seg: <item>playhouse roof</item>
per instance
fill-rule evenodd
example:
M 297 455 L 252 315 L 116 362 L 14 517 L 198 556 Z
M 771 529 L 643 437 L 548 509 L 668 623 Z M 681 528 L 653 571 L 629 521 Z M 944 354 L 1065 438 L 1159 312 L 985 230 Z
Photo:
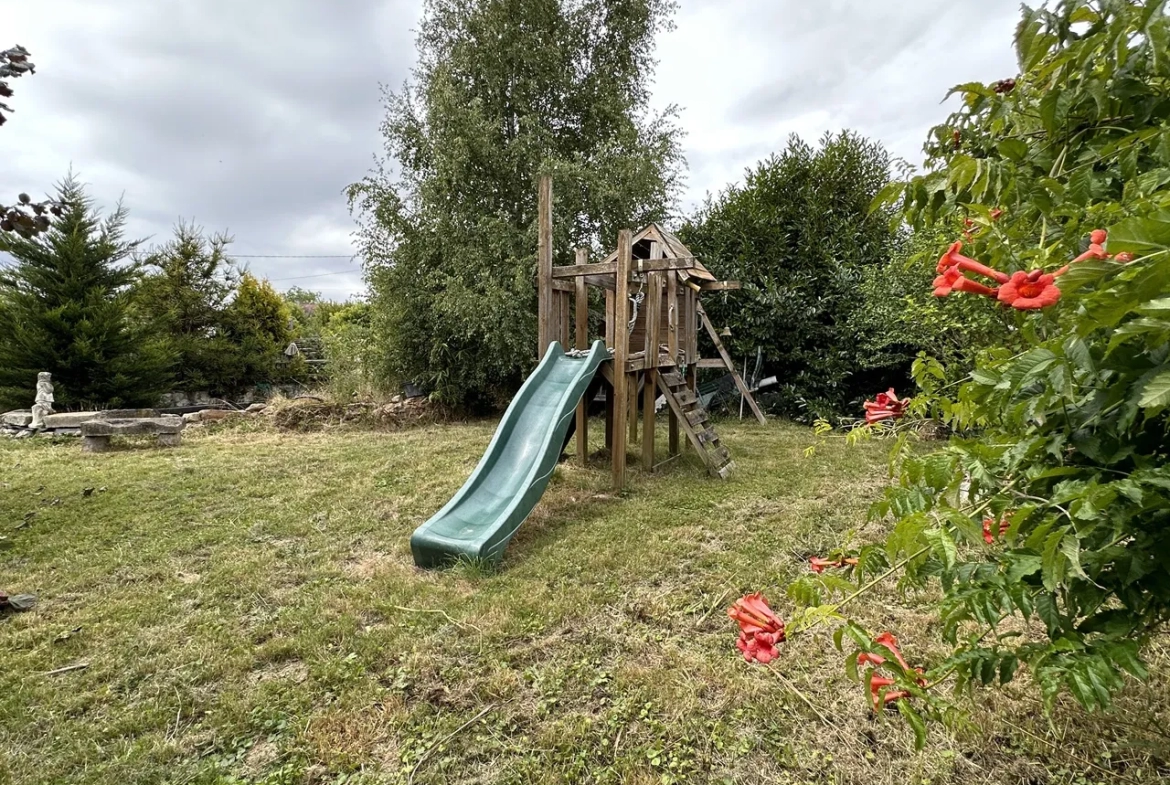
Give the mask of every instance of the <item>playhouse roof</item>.
M 715 282 L 715 276 L 707 270 L 688 248 L 674 235 L 655 223 L 651 223 L 632 236 L 633 259 L 650 259 L 650 243 L 658 242 L 663 258 L 693 259 L 694 267 L 678 271 L 682 279 L 691 278 Z M 601 261 L 607 263 L 616 261 L 617 251 L 615 250 Z

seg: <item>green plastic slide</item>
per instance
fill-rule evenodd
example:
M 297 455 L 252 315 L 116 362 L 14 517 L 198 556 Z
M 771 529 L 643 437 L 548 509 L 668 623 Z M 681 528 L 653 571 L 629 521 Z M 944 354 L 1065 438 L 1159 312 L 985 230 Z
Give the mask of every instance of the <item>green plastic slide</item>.
M 410 542 L 415 563 L 421 567 L 439 567 L 464 557 L 498 564 L 508 543 L 543 493 L 557 464 L 578 403 L 601 364 L 611 358 L 603 342 L 597 340 L 587 354 L 566 354 L 559 342 L 553 342 L 541 362 L 511 402 L 483 457 L 464 485 L 442 509 L 414 531 Z

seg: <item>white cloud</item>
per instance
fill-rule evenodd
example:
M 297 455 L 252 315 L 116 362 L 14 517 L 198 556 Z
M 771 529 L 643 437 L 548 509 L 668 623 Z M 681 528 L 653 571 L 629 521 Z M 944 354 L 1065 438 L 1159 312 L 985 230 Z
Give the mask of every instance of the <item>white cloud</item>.
M 237 254 L 350 255 L 353 226 L 341 189 L 365 175 L 381 147 L 379 82 L 398 88 L 415 60 L 412 30 L 421 15 L 421 0 L 38 0 L 5 7 L 5 46 L 20 42 L 32 51 L 39 73 L 14 82 L 16 112 L 0 132 L 5 157 L 0 168 L 0 194 L 45 192 L 73 166 L 89 184 L 98 203 L 110 207 L 123 195 L 131 213 L 131 234 L 162 241 L 180 217 L 235 235 Z M 654 105 L 680 104 L 690 171 L 684 207 L 742 177 L 743 169 L 784 146 L 790 133 L 812 140 L 847 127 L 884 142 L 893 153 L 916 163 L 928 128 L 948 113 L 938 102 L 950 85 L 969 80 L 991 81 L 1015 73 L 1011 44 L 1017 0 L 898 0 L 682 0 L 676 30 L 661 37 Z M 362 290 L 358 264 L 341 259 L 248 259 L 251 269 L 282 286 L 298 284 L 340 299 Z

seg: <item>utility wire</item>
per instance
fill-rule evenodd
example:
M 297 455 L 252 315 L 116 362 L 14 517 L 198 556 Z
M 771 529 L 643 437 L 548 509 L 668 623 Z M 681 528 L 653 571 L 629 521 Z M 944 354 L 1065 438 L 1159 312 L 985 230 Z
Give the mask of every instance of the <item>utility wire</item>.
M 299 276 L 276 279 L 267 279 L 272 283 L 277 282 L 330 276 L 334 275 L 353 274 L 357 274 L 361 271 L 353 270 L 344 270 L 338 271 L 311 275 Z

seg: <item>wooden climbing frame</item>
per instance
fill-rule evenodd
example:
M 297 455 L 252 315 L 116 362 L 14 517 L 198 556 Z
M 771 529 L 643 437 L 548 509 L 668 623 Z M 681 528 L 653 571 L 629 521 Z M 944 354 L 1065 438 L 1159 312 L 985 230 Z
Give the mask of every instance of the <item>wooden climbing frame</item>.
M 601 261 L 590 263 L 588 249 L 577 249 L 574 264 L 558 266 L 553 264 L 552 179 L 541 177 L 538 194 L 538 361 L 553 341 L 560 341 L 564 347 L 585 350 L 590 346 L 589 311 L 590 286 L 604 291 L 604 339 L 613 356 L 601 369 L 606 391 L 606 444 L 611 457 L 614 488 L 625 488 L 628 445 L 638 441 L 638 409 L 641 402 L 641 464 L 648 473 L 663 464 L 655 464 L 656 399 L 660 393 L 667 402 L 669 462 L 680 454 L 680 433 L 684 433 L 714 476 L 726 477 L 734 465 L 711 425 L 697 394 L 697 368 L 726 369 L 760 424 L 766 421 L 699 301 L 703 292 L 739 289 L 737 282 L 718 281 L 676 236 L 654 223 L 635 233 L 628 229 L 619 230 L 616 249 Z M 588 401 L 582 400 L 576 414 L 576 458 L 583 463 L 588 459 Z M 705 360 L 698 355 L 698 330 L 706 329 L 720 357 Z

